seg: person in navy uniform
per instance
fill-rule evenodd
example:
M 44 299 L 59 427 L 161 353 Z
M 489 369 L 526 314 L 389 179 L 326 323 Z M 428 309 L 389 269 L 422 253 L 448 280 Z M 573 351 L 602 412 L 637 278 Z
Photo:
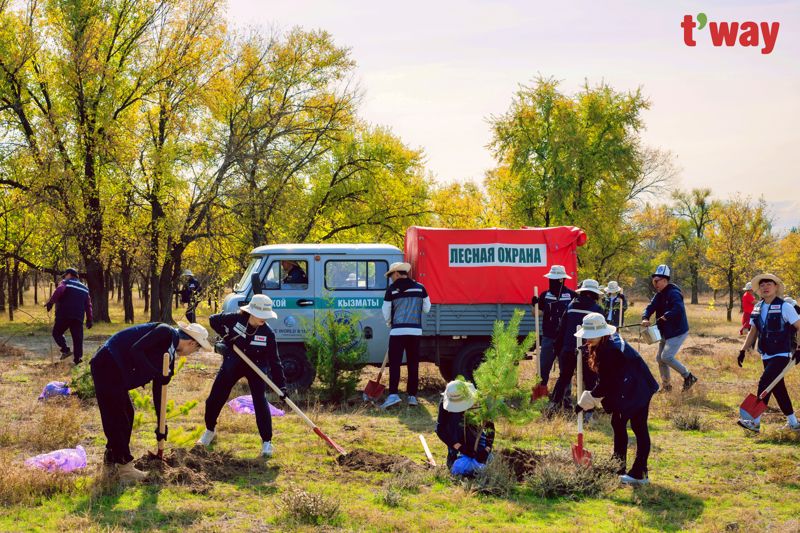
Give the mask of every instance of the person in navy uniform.
M 134 326 L 124 329 L 113 335 L 100 347 L 89 363 L 103 428 L 107 441 L 104 460 L 106 466 L 115 468 L 121 483 L 143 481 L 148 474 L 135 468 L 130 448 L 130 440 L 133 428 L 134 410 L 128 391 L 152 383 L 152 393 L 157 419 L 156 428 L 160 418 L 161 386 L 168 384 L 173 375 L 176 354 L 183 356 L 190 355 L 202 347 L 211 352 L 207 331 L 201 324 L 179 324 L 178 329 L 162 323 L 153 322 Z M 163 360 L 165 352 L 170 355 L 169 376 L 163 377 Z M 156 430 L 156 440 L 166 439 L 166 428 L 163 436 Z
M 82 361 L 83 351 L 83 326 L 85 317 L 87 329 L 91 329 L 93 322 L 92 303 L 88 288 L 78 280 L 79 275 L 75 268 L 67 268 L 63 274 L 61 282 L 45 305 L 48 313 L 55 304 L 55 321 L 52 331 L 52 335 L 61 352 L 61 359 L 67 359 L 71 354 L 76 365 Z M 64 334 L 69 329 L 73 346 L 72 352 L 67 345 Z
M 604 289 L 606 295 L 603 300 L 604 315 L 607 322 L 613 325 L 618 326 L 624 325 L 624 314 L 628 307 L 627 299 L 617 281 L 610 281 Z
M 283 284 L 308 284 L 308 278 L 306 273 L 296 261 L 286 260 L 281 261 L 281 267 L 286 274 L 283 279 Z
M 281 399 L 285 398 L 287 392 L 282 364 L 278 353 L 275 333 L 265 320 L 278 318 L 272 307 L 272 300 L 265 294 L 255 294 L 248 305 L 242 307 L 239 312 L 215 314 L 209 318 L 211 328 L 222 337 L 222 342 L 217 344 L 217 348 L 224 357 L 206 402 L 205 419 L 206 430 L 197 442 L 208 447 L 217 435 L 215 430 L 218 417 L 233 387 L 240 378 L 246 378 L 252 395 L 257 427 L 262 441 L 261 456 L 270 458 L 274 451 L 272 443 L 272 421 L 266 396 L 267 386 L 263 379 L 249 367 L 233 349 L 235 345 L 256 365 L 265 373 L 282 392 Z
M 764 370 L 758 384 L 758 396 L 786 368 L 790 357 L 794 357 L 796 361 L 800 361 L 800 351 L 793 351 L 793 342 L 800 327 L 800 316 L 792 304 L 783 298 L 784 284 L 777 276 L 770 274 L 761 274 L 752 279 L 752 287 L 757 290 L 762 299 L 756 303 L 750 318 L 750 329 L 737 359 L 737 364 L 741 367 L 744 361 L 747 350 L 751 349 L 757 340 Z M 800 424 L 797 419 L 783 378 L 763 400 L 766 404 L 773 393 L 782 412 L 787 417 L 787 424 L 782 428 L 800 432 Z M 738 420 L 738 425 L 756 433 L 760 432 L 760 417 L 753 419 L 743 418 Z
M 565 279 L 572 279 L 566 272 L 565 267 L 561 265 L 553 265 L 548 273 L 543 276 L 549 279 L 549 289 L 542 294 L 538 298 L 534 295 L 531 300 L 531 306 L 537 306 L 542 313 L 541 349 L 541 365 L 539 369 L 541 381 L 544 385 L 548 384 L 551 371 L 557 356 L 554 348 L 560 321 L 571 301 L 577 297 L 577 293 L 565 286 Z
M 582 393 L 575 411 L 592 410 L 601 406 L 611 414 L 611 424 L 613 431 L 613 455 L 621 464 L 618 473 L 623 484 L 640 485 L 649 483 L 648 474 L 648 461 L 651 445 L 648 423 L 650 401 L 659 387 L 649 368 L 638 352 L 618 335 L 614 326 L 607 323 L 602 315 L 592 312 L 583 318 L 581 329 L 573 335 L 585 341 L 588 349 L 588 366 L 598 375 L 596 384 Z M 636 455 L 631 469 L 626 471 L 628 441 L 627 426 L 629 422 L 636 439 Z
M 185 315 L 190 324 L 196 322 L 196 309 L 199 303 L 199 292 L 201 287 L 199 282 L 193 275 L 192 271 L 187 269 L 188 270 L 184 270 L 183 275 L 186 279 L 179 293 L 180 295 L 180 300 L 182 304 L 187 304 L 187 309 Z

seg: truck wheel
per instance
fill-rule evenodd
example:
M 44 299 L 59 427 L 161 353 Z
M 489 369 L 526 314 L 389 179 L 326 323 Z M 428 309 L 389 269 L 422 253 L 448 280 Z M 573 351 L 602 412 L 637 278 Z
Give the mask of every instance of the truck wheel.
M 304 347 L 297 345 L 279 345 L 279 353 L 283 368 L 287 386 L 290 390 L 301 391 L 308 389 L 315 379 L 315 370 L 307 358 Z
M 485 342 L 474 342 L 463 347 L 459 352 L 454 361 L 454 369 L 455 375 L 461 375 L 469 381 L 473 381 L 473 373 L 483 361 L 485 352 L 488 348 L 489 344 Z

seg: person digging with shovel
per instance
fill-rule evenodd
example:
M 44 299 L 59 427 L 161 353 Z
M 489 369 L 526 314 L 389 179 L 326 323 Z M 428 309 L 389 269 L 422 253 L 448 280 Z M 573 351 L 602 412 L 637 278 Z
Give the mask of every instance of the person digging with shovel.
M 476 389 L 472 383 L 459 380 L 455 380 L 448 383 L 442 395 L 442 400 L 439 405 L 436 429 L 436 434 L 448 449 L 447 466 L 454 475 L 470 475 L 487 463 L 491 452 L 495 436 L 495 427 L 491 422 L 483 429 L 467 422 L 464 415 L 476 402 Z
M 649 482 L 647 463 L 651 445 L 648 427 L 649 405 L 652 397 L 658 389 L 658 384 L 645 362 L 636 350 L 618 335 L 614 326 L 607 323 L 601 314 L 592 313 L 585 316 L 575 337 L 585 340 L 588 347 L 588 365 L 597 375 L 597 384 L 591 389 L 583 392 L 576 407 L 576 412 L 602 407 L 611 414 L 611 423 L 613 431 L 613 455 L 622 463 L 618 473 L 623 484 L 641 485 Z M 625 471 L 628 442 L 627 426 L 629 422 L 636 438 L 636 457 L 630 470 Z
M 90 361 L 90 367 L 103 429 L 107 439 L 104 461 L 105 466 L 115 468 L 121 483 L 130 483 L 144 480 L 148 474 L 135 468 L 130 448 L 130 440 L 133 428 L 134 410 L 128 391 L 153 382 L 153 398 L 157 420 L 157 428 L 160 422 L 161 400 L 161 387 L 169 383 L 173 375 L 176 354 L 183 356 L 190 355 L 202 347 L 211 352 L 207 331 L 201 324 L 181 324 L 176 328 L 160 323 L 147 323 L 124 329 L 113 335 L 101 346 Z M 163 373 L 164 353 L 169 353 L 169 371 L 166 378 Z M 163 434 L 156 429 L 157 440 L 166 440 L 167 430 L 166 426 Z
M 234 385 L 242 378 L 246 378 L 252 395 L 257 427 L 262 441 L 261 453 L 262 457 L 272 457 L 274 450 L 271 440 L 273 435 L 272 420 L 266 396 L 267 386 L 263 379 L 234 352 L 233 347 L 238 347 L 261 371 L 265 373 L 280 390 L 282 400 L 287 396 L 286 383 L 282 364 L 278 353 L 275 333 L 266 321 L 277 318 L 271 298 L 263 294 L 254 294 L 248 305 L 243 306 L 239 312 L 215 314 L 208 318 L 212 329 L 222 337 L 222 342 L 217 343 L 217 351 L 222 354 L 223 360 L 206 401 L 205 418 L 206 429 L 197 443 L 208 447 L 216 437 L 216 425 L 218 417 Z
M 756 287 L 762 299 L 754 307 L 750 320 L 750 329 L 737 359 L 738 366 L 742 367 L 747 351 L 751 349 L 757 339 L 764 370 L 758 384 L 758 397 L 772 382 L 788 366 L 790 355 L 800 363 L 800 350 L 791 355 L 792 341 L 800 327 L 800 317 L 794 307 L 782 299 L 784 284 L 777 276 L 770 274 L 761 274 L 752 279 L 752 287 Z M 787 422 L 783 429 L 800 430 L 800 424 L 797 419 L 784 381 L 781 379 L 767 395 L 760 399 L 764 404 L 768 403 L 770 395 L 773 393 L 782 412 L 787 417 Z M 744 416 L 737 421 L 740 426 L 756 433 L 760 432 L 760 415 L 754 418 Z

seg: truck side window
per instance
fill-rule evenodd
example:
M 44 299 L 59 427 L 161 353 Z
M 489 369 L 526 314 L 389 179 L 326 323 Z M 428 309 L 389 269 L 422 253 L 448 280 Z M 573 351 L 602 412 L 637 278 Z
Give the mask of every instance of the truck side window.
M 325 262 L 325 289 L 330 290 L 385 290 L 387 281 L 384 274 L 388 269 L 388 263 L 384 261 L 362 260 L 334 260 Z
M 308 288 L 307 267 L 307 262 L 303 260 L 298 260 L 292 259 L 290 260 L 273 261 L 270 265 L 264 278 L 262 284 L 263 289 L 268 290 L 304 290 Z

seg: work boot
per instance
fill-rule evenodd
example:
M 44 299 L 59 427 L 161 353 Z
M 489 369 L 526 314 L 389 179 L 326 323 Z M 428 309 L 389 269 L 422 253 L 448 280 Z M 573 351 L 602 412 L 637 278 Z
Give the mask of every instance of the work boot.
M 408 395 L 407 402 L 409 406 L 417 406 L 418 404 L 418 402 L 415 396 Z
M 117 471 L 120 483 L 127 484 L 140 482 L 146 479 L 148 473 L 136 469 L 133 460 L 125 464 L 117 466 Z
M 785 425 L 780 428 L 784 431 L 789 430 L 796 431 L 800 431 L 800 421 L 796 424 L 791 424 L 793 423 L 787 421 Z
M 395 405 L 401 403 L 401 399 L 398 394 L 390 394 L 385 401 L 380 407 L 382 409 L 386 409 Z
M 271 443 L 271 441 L 264 441 L 262 444 L 261 456 L 267 458 L 268 458 L 272 457 L 274 449 Z
M 737 422 L 738 425 L 746 429 L 755 433 L 760 433 L 760 424 L 752 420 L 744 419 L 739 419 Z
M 643 475 L 642 478 L 636 478 L 629 474 L 624 474 L 619 477 L 621 483 L 627 485 L 644 485 L 649 484 L 649 480 L 647 474 Z
M 72 353 L 70 349 L 66 349 L 66 352 L 65 350 L 61 350 L 60 360 L 63 360 L 68 358 L 72 356 Z
M 198 440 L 196 443 L 206 447 L 210 446 L 216 435 L 215 431 L 210 430 L 206 429 L 205 431 Z
M 665 384 L 662 384 L 658 392 L 668 393 L 672 391 L 672 385 L 668 383 L 663 383 Z
M 684 381 L 682 389 L 684 392 L 687 391 L 692 388 L 692 387 L 698 380 L 698 378 L 691 373 L 689 373 L 684 379 Z

